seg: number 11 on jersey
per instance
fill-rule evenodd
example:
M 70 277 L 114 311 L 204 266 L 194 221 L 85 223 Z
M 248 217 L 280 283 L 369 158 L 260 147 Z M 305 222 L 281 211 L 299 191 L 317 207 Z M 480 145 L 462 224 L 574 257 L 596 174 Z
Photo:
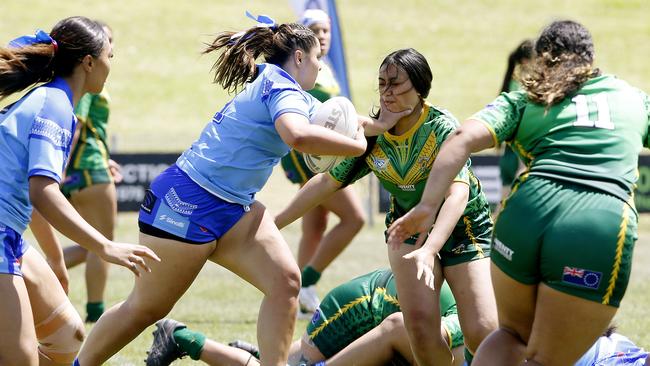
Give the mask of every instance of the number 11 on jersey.
M 599 128 L 612 130 L 614 129 L 614 125 L 611 120 L 609 107 L 606 93 L 599 93 L 589 99 L 586 95 L 577 95 L 571 99 L 575 103 L 576 107 L 577 120 L 573 124 L 573 126 L 584 127 Z M 589 102 L 591 98 L 594 104 L 595 103 L 597 110 L 597 120 L 593 121 L 589 119 Z

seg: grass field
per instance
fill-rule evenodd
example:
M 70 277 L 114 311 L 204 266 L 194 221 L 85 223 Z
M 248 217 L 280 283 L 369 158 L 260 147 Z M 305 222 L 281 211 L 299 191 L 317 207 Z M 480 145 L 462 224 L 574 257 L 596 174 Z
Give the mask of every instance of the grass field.
M 650 41 L 650 0 L 525 1 L 507 0 L 485 1 L 422 0 L 406 1 L 380 0 L 339 0 L 338 5 L 345 41 L 353 96 L 358 112 L 367 111 L 376 101 L 376 69 L 386 54 L 398 48 L 415 47 L 428 58 L 434 73 L 434 85 L 428 100 L 449 109 L 459 118 L 465 118 L 491 100 L 499 88 L 507 54 L 521 39 L 535 36 L 543 25 L 556 18 L 570 18 L 582 22 L 592 31 L 596 45 L 596 62 L 605 72 L 614 74 L 645 90 L 650 92 Z M 286 0 L 224 1 L 121 0 L 101 1 L 68 0 L 55 3 L 43 0 L 2 0 L 0 4 L 0 44 L 5 44 L 14 37 L 32 32 L 37 28 L 49 29 L 60 18 L 78 14 L 101 19 L 113 25 L 116 41 L 112 72 L 107 86 L 112 96 L 111 134 L 116 138 L 118 151 L 180 151 L 189 145 L 212 115 L 229 97 L 211 82 L 210 68 L 215 56 L 199 56 L 202 45 L 220 30 L 239 30 L 252 25 L 243 15 L 244 11 L 269 14 L 281 22 L 292 21 L 294 15 Z M 255 289 L 216 265 L 208 265 L 170 315 L 222 342 L 237 338 L 254 341 L 257 310 L 261 296 Z M 626 297 L 616 320 L 622 332 L 646 348 L 650 348 L 650 267 L 644 264 L 650 260 L 650 215 L 641 218 L 633 273 Z M 321 296 L 328 289 L 352 277 L 387 264 L 382 235 L 382 218 L 376 215 L 374 227 L 367 226 L 344 253 L 325 273 L 320 286 Z M 274 213 L 283 206 L 294 190 L 277 171 L 259 197 Z M 152 338 L 148 330 L 111 360 L 112 365 L 140 364 Z M 107 293 L 109 305 L 122 300 L 130 290 L 133 277 L 125 270 L 113 268 Z M 136 215 L 121 213 L 116 237 L 122 241 L 137 241 Z M 71 270 L 71 298 L 81 312 L 85 299 L 82 268 Z M 299 235 L 298 226 L 294 224 L 282 232 L 294 250 Z M 301 321 L 296 328 L 296 336 L 303 331 L 305 323 Z
M 192 328 L 202 331 L 215 340 L 226 342 L 238 338 L 254 342 L 258 306 L 262 296 L 257 290 L 226 270 L 209 262 L 186 294 L 177 304 L 170 316 L 181 320 Z M 650 257 L 650 216 L 641 216 L 639 239 L 636 246 L 633 273 L 624 301 L 615 321 L 621 332 L 646 348 L 650 348 L 650 311 L 647 305 L 650 301 L 650 267 L 646 265 Z M 383 241 L 383 217 L 376 215 L 374 227 L 366 226 L 353 242 L 325 273 L 318 285 L 321 297 L 329 289 L 356 276 L 387 265 L 386 247 Z M 276 169 L 268 185 L 260 194 L 259 199 L 273 212 L 278 212 L 286 202 L 284 198 L 289 196 L 296 190 L 285 183 L 281 171 Z M 152 340 L 151 327 L 112 359 L 108 365 L 140 365 Z M 127 270 L 112 266 L 107 292 L 107 304 L 113 304 L 126 298 L 132 286 L 133 276 Z M 80 313 L 84 314 L 85 293 L 83 267 L 71 270 L 71 298 Z M 135 242 L 137 238 L 137 218 L 136 214 L 119 214 L 117 240 Z M 284 237 L 295 252 L 299 234 L 299 225 L 294 224 L 283 230 Z M 294 334 L 296 338 L 305 330 L 306 321 L 299 321 Z M 580 332 L 575 329 L 567 329 L 568 332 Z M 186 360 L 178 365 L 193 363 Z M 365 187 L 359 186 L 361 194 Z M 71 244 L 64 240 L 65 245 Z M 29 232 L 26 236 L 31 239 Z

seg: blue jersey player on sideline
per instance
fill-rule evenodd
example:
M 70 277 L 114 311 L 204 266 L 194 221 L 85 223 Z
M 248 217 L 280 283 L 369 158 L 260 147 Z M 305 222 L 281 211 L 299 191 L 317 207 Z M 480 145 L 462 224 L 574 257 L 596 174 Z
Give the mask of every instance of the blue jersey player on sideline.
M 71 17 L 58 22 L 49 34 L 42 31 L 10 41 L 9 47 L 0 47 L 0 99 L 42 82 L 46 84 L 33 89 L 16 102 L 0 111 L 0 159 L 2 166 L 0 177 L 0 299 L 0 363 L 13 365 L 64 364 L 72 362 L 83 340 L 84 330 L 83 324 L 53 272 L 39 253 L 23 240 L 22 235 L 30 221 L 32 206 L 40 212 L 44 218 L 62 233 L 108 261 L 125 266 L 138 275 L 138 264 L 149 270 L 142 257 L 158 259 L 150 249 L 139 245 L 117 244 L 104 237 L 81 218 L 58 189 L 69 152 L 76 123 L 73 107 L 86 92 L 100 92 L 110 69 L 111 48 L 102 27 L 94 21 L 81 17 Z
M 314 86 L 319 69 L 319 41 L 311 30 L 299 24 L 276 24 L 270 17 L 258 16 L 258 25 L 240 33 L 221 32 L 204 52 L 223 51 L 214 65 L 215 81 L 229 91 L 240 91 L 208 123 L 197 140 L 179 158 L 177 162 L 154 180 L 142 204 L 139 218 L 140 242 L 155 250 L 164 261 L 152 267 L 153 274 L 139 277 L 128 300 L 106 312 L 94 327 L 80 353 L 76 365 L 100 365 L 133 339 L 148 326 L 165 316 L 191 284 L 205 263 L 209 260 L 222 265 L 259 289 L 264 295 L 258 318 L 258 339 L 264 365 L 286 365 L 294 327 L 300 283 L 300 272 L 287 245 L 264 206 L 255 200 L 255 194 L 264 186 L 273 168 L 291 148 L 314 154 L 359 156 L 365 151 L 366 143 L 362 126 L 354 140 L 317 125 L 309 125 L 309 118 L 320 104 L 305 91 Z M 196 346 L 187 353 L 198 360 L 199 342 L 188 341 Z M 371 126 L 388 121 L 363 121 Z M 261 56 L 266 63 L 256 64 L 256 59 Z

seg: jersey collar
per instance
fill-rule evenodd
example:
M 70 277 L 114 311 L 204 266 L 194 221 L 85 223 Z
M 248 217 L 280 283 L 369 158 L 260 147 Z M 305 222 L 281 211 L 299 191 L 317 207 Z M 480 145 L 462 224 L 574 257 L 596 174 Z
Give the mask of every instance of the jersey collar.
M 61 77 L 55 77 L 49 84 L 49 86 L 57 88 L 63 90 L 66 94 L 72 106 L 73 102 L 73 94 L 71 89 L 67 82 Z
M 412 137 L 425 121 L 429 113 L 431 106 L 428 102 L 424 101 L 422 112 L 417 122 L 408 130 L 404 133 L 400 135 L 394 135 L 388 132 L 389 131 L 384 132 L 384 137 L 396 141 L 402 141 Z

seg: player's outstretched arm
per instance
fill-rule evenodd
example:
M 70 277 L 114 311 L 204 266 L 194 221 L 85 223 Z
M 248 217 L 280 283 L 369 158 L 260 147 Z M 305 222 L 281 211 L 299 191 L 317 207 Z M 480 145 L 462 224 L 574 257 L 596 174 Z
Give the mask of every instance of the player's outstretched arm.
M 472 152 L 477 152 L 491 147 L 495 144 L 492 135 L 486 126 L 481 122 L 471 119 L 464 122 L 460 128 L 451 134 L 443 144 L 440 151 L 435 160 L 428 177 L 427 182 L 420 203 L 399 219 L 392 224 L 388 230 L 389 236 L 389 242 L 401 242 L 412 235 L 429 229 L 433 224 L 444 197 L 453 180 L 463 167 Z
M 51 178 L 43 176 L 32 176 L 29 181 L 29 193 L 31 202 L 34 206 L 48 222 L 64 235 L 85 248 L 96 253 L 106 261 L 124 266 L 139 276 L 138 266 L 145 270 L 151 271 L 143 258 L 147 258 L 160 261 L 157 255 L 150 249 L 144 246 L 131 244 L 117 243 L 109 240 L 96 230 L 81 217 L 60 191 L 59 184 Z
M 297 193 L 286 208 L 281 211 L 275 218 L 275 222 L 278 228 L 281 229 L 301 217 L 310 210 L 326 200 L 341 187 L 341 183 L 335 180 L 328 173 L 321 173 L 311 178 Z

